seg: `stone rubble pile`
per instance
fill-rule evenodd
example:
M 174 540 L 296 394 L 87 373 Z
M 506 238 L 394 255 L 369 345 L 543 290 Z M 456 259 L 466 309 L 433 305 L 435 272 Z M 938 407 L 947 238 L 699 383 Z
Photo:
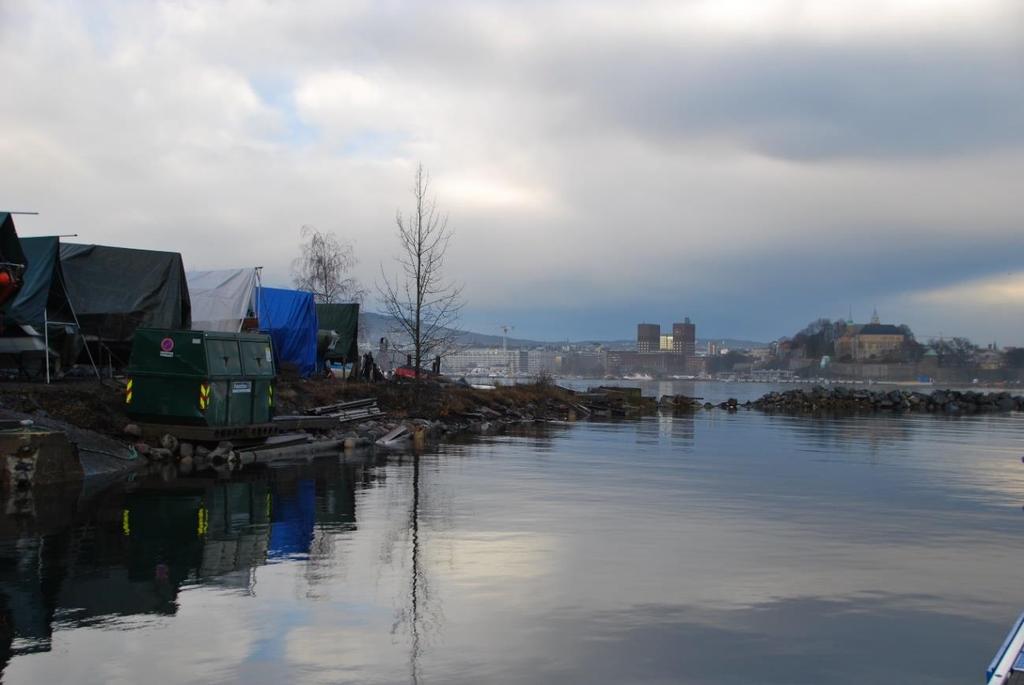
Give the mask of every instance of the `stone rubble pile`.
M 752 402 L 746 402 L 742 406 L 765 411 L 826 411 L 849 412 L 876 412 L 881 411 L 942 413 L 951 415 L 1019 411 L 1024 410 L 1024 397 L 1014 396 L 1008 392 L 985 393 L 970 391 L 936 390 L 930 393 L 896 389 L 890 390 L 873 390 L 841 387 L 827 388 L 818 386 L 780 392 L 771 392 Z M 729 409 L 736 409 L 739 405 L 734 399 L 718 406 Z

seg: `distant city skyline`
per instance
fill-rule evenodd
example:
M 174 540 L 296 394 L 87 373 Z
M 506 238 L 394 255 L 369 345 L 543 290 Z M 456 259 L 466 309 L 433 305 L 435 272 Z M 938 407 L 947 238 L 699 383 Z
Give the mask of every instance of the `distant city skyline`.
M 741 331 L 728 331 L 723 334 L 700 325 L 696 335 L 697 340 L 713 340 L 730 339 L 757 342 L 766 344 L 784 337 L 791 337 L 807 325 L 820 318 L 826 318 L 831 321 L 852 320 L 856 323 L 870 323 L 876 310 L 872 307 L 859 316 L 857 310 L 848 309 L 843 313 L 831 315 L 824 314 L 818 315 L 810 314 L 804 317 L 797 314 L 790 316 L 792 324 L 786 329 L 780 321 L 776 334 L 768 335 L 745 334 Z M 555 338 L 543 334 L 543 327 L 539 328 L 537 334 L 531 334 L 517 326 L 510 337 L 549 342 L 569 340 L 573 342 L 590 340 L 601 341 L 621 341 L 636 340 L 638 322 L 636 312 L 625 312 L 613 322 L 605 321 L 601 323 L 609 333 L 602 335 L 578 336 Z M 896 321 L 887 319 L 882 311 L 879 316 L 882 322 L 897 325 L 907 324 L 920 342 L 926 342 L 932 338 L 961 336 L 968 337 L 981 346 L 996 342 L 1002 345 L 1013 345 L 1014 342 L 981 338 L 969 331 L 963 332 L 955 330 L 920 331 L 907 321 Z M 468 322 L 461 328 L 482 334 L 499 335 L 501 330 L 482 321 L 477 327 Z M 660 325 L 662 335 L 671 335 L 672 315 L 661 317 L 650 316 L 645 319 Z M 727 327 L 732 324 L 730 317 L 716 316 L 713 311 L 709 316 L 712 326 Z M 770 321 L 762 326 L 768 330 L 772 330 Z M 747 328 L 742 322 L 736 328 Z M 620 320 L 626 322 L 618 329 Z M 752 317 L 761 322 L 762 318 Z
M 354 243 L 356 276 L 370 293 L 366 308 L 376 310 L 374 282 L 394 267 L 396 209 L 408 209 L 413 168 L 422 161 L 455 234 L 446 266 L 450 278 L 465 285 L 464 327 L 483 332 L 513 324 L 516 335 L 542 339 L 629 338 L 640 318 L 669 323 L 687 313 L 707 336 L 774 340 L 819 317 L 866 319 L 875 306 L 886 321 L 909 324 L 923 339 L 941 334 L 1024 346 L 1024 217 L 1018 185 L 1024 162 L 1024 92 L 1019 85 L 1024 4 L 1014 0 L 853 0 L 811 3 L 771 0 L 533 2 L 448 0 L 401 5 L 313 0 L 301 6 L 233 0 L 206 3 L 14 1 L 0 3 L 0 64 L 9 96 L 0 101 L 0 208 L 39 211 L 17 221 L 24 236 L 77 232 L 77 241 L 182 252 L 187 269 L 263 266 L 265 284 L 286 287 L 305 223 Z

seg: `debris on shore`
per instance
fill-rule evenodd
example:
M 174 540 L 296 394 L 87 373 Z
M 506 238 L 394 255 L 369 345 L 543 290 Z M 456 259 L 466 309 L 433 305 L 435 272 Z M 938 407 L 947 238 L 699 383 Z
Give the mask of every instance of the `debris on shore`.
M 406 449 L 455 435 L 491 433 L 510 425 L 589 417 L 592 411 L 573 392 L 552 384 L 522 384 L 483 390 L 452 382 L 390 383 L 374 384 L 280 377 L 276 393 L 279 417 L 294 418 L 303 428 L 258 440 L 240 437 L 202 438 L 196 428 L 139 424 L 126 414 L 125 385 L 117 381 L 85 381 L 46 385 L 31 383 L 9 383 L 0 397 L 0 417 L 65 428 L 75 445 L 85 440 L 101 440 L 109 451 L 123 453 L 124 468 L 142 463 L 179 465 L 185 472 L 207 468 L 232 468 L 283 458 L 299 458 L 356 451 L 376 447 L 388 450 Z M 599 401 L 601 411 L 606 410 L 617 416 L 632 413 L 632 391 L 627 391 Z

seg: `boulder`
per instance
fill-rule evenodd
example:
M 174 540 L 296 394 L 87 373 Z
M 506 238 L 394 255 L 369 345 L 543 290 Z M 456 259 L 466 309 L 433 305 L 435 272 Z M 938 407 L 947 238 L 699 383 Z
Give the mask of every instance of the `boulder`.
M 233 450 L 233 444 L 229 441 L 221 441 L 217 446 L 210 454 L 209 456 L 212 457 L 220 455 L 225 455 L 225 456 Z
M 148 455 L 149 459 L 155 461 L 171 461 L 174 457 L 174 453 L 168 449 L 161 447 L 159 448 L 150 448 Z
M 168 450 L 173 454 L 177 453 L 179 445 L 178 439 L 173 434 L 166 433 L 160 437 L 160 443 L 163 448 Z

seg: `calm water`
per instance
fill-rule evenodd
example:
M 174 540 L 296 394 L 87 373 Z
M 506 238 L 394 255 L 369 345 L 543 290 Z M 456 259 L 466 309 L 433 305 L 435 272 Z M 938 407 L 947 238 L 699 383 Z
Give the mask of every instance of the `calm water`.
M 693 417 L 651 418 L 635 423 L 556 425 L 537 433 L 491 437 L 421 456 L 348 463 L 329 460 L 224 478 L 150 479 L 111 489 L 19 503 L 25 513 L 0 517 L 0 601 L 5 683 L 740 683 L 980 683 L 987 663 L 1024 604 L 1024 417 L 816 419 L 702 412 Z

